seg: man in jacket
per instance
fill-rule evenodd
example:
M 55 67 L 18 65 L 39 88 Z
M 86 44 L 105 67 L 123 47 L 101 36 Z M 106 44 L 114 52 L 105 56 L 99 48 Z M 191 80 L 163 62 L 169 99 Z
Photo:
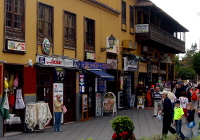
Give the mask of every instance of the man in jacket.
M 168 130 L 169 131 L 173 134 L 177 133 L 176 132 L 176 130 L 172 127 L 171 126 L 172 120 L 173 122 L 172 113 L 173 108 L 172 110 L 171 100 L 167 97 L 167 95 L 168 93 L 164 91 L 162 97 L 164 101 L 163 104 L 163 110 L 160 110 L 159 112 L 160 116 L 163 112 L 164 113 L 163 120 L 163 126 L 162 135 L 165 136 L 168 134 Z

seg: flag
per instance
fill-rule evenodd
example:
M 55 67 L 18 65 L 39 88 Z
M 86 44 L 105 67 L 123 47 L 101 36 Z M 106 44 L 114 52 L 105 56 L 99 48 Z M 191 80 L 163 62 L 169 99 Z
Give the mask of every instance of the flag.
M 9 112 L 9 104 L 7 94 L 7 92 L 5 91 L 3 100 L 0 110 L 1 108 L 1 110 L 3 117 L 5 120 L 10 119 Z

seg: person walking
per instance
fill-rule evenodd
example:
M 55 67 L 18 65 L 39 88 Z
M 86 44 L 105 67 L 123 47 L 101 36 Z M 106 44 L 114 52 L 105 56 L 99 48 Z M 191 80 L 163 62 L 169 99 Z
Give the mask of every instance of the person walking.
M 186 137 L 189 139 L 193 137 L 193 131 L 192 130 L 195 125 L 194 117 L 195 111 L 195 110 L 192 103 L 189 103 L 188 105 L 187 120 L 188 122 L 187 127 L 189 128 L 187 133 Z
M 186 139 L 185 138 L 185 137 L 182 132 L 181 130 L 182 122 L 182 118 L 184 117 L 184 113 L 183 109 L 180 105 L 180 101 L 178 99 L 175 103 L 174 114 L 174 121 L 173 125 L 176 127 L 176 131 L 177 135 L 179 135 L 182 140 Z
M 187 97 L 186 92 L 182 92 L 181 95 L 180 99 L 179 97 L 180 102 L 180 106 L 183 108 L 184 114 L 186 121 L 187 124 L 187 111 L 188 97 L 187 99 L 186 95 Z
M 162 108 L 162 103 L 161 98 L 162 100 L 162 95 L 161 95 L 159 87 L 157 87 L 155 88 L 154 97 L 154 116 L 152 117 L 156 117 L 158 113 L 158 106 L 161 110 Z
M 62 97 L 58 94 L 57 93 L 56 98 L 57 98 L 54 103 L 54 108 L 55 122 L 54 131 L 57 132 L 62 132 L 61 127 L 60 128 L 61 122 L 62 110 L 63 104 L 60 99 Z
M 198 101 L 198 97 L 197 96 L 199 92 L 199 89 L 197 89 L 194 87 L 192 87 L 190 91 L 191 95 L 191 101 L 194 106 L 194 107 L 197 111 Z
M 191 102 L 191 95 L 190 90 L 192 87 L 191 88 L 191 83 L 189 83 L 188 82 L 186 91 L 187 95 L 188 101 Z
M 174 104 L 176 100 L 176 95 L 175 97 L 174 93 L 170 92 L 169 91 L 167 97 L 171 100 L 172 110 L 172 119 L 174 115 Z
M 200 133 L 200 111 L 198 109 L 198 116 L 199 120 L 197 124 L 197 126 L 196 137 L 198 137 Z M 198 99 L 200 102 L 200 95 L 198 95 Z M 197 107 L 200 108 L 200 106 Z
M 181 84 L 178 84 L 178 88 L 176 90 L 175 95 L 178 100 L 179 98 L 180 96 L 181 98 L 181 92 L 184 90 L 181 88 Z
M 174 133 L 175 135 L 176 131 L 172 126 L 171 128 L 172 118 L 173 120 L 172 115 L 172 107 L 171 102 L 169 98 L 167 96 L 168 93 L 164 91 L 162 95 L 162 99 L 164 100 L 163 103 L 163 109 L 159 111 L 160 116 L 163 112 L 164 113 L 163 118 L 163 125 L 162 134 L 164 138 L 168 133 L 169 130 L 173 135 Z

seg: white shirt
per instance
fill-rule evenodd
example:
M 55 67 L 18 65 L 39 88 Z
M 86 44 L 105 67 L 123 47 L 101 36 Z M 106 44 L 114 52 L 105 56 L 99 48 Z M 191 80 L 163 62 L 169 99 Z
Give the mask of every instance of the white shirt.
M 183 108 L 187 108 L 188 100 L 189 99 L 185 97 L 181 97 L 179 98 L 180 102 L 180 106 Z

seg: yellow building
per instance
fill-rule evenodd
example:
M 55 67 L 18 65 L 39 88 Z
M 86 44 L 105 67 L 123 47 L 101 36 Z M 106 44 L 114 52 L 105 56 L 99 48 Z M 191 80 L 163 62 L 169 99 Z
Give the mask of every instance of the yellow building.
M 4 79 L 6 78 L 10 84 L 9 91 L 10 113 L 18 115 L 23 123 L 25 109 L 18 110 L 11 104 L 13 96 L 15 97 L 17 92 L 21 92 L 25 103 L 43 101 L 49 104 L 51 112 L 53 112 L 53 101 L 57 93 L 56 88 L 60 86 L 62 87 L 60 92 L 63 96 L 63 102 L 69 111 L 64 115 L 63 122 L 79 121 L 85 112 L 80 108 L 82 93 L 86 94 L 88 99 L 86 113 L 90 117 L 98 116 L 102 114 L 101 110 L 96 110 L 96 92 L 102 93 L 100 95 L 101 99 L 106 91 L 115 93 L 117 99 L 125 98 L 124 102 L 118 103 L 118 107 L 132 107 L 131 96 L 136 93 L 136 88 L 139 81 L 144 81 L 146 86 L 150 82 L 156 83 L 159 78 L 164 81 L 174 80 L 174 73 L 172 65 L 175 53 L 184 52 L 185 45 L 183 41 L 178 43 L 174 38 L 175 33 L 188 31 L 186 29 L 156 6 L 151 7 L 145 6 L 145 2 L 154 5 L 148 0 L 84 0 L 0 0 L 0 45 L 2 49 L 0 52 L 0 74 L 1 84 L 0 103 L 5 93 Z M 3 119 L 0 114 L 0 136 L 6 133 L 6 124 L 3 125 Z M 156 20 L 154 16 L 147 14 L 159 10 L 161 11 L 159 20 Z M 173 30 L 169 26 L 165 27 L 161 27 L 163 20 L 167 21 L 170 19 L 169 23 L 173 25 Z M 109 37 L 115 37 L 114 44 L 109 44 Z M 174 44 L 167 44 L 162 41 L 167 39 L 166 38 Z M 13 84 L 14 79 L 18 79 L 18 84 Z M 160 41 L 152 37 L 161 36 Z M 155 26 L 150 18 L 150 17 L 156 21 Z M 125 92 L 126 97 L 122 96 L 122 92 Z M 171 70 L 169 79 L 168 69 Z M 166 53 L 163 48 L 170 51 Z M 169 62 L 162 62 L 166 60 L 166 57 Z M 150 65 L 153 70 L 148 69 Z M 149 77 L 152 80 L 148 81 Z

